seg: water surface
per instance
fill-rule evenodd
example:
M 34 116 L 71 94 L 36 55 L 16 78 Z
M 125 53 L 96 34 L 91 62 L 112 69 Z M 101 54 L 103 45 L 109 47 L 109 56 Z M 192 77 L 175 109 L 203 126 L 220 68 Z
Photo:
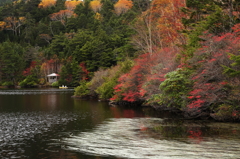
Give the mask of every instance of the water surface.
M 197 121 L 183 120 L 182 118 L 167 112 L 156 112 L 151 109 L 146 108 L 116 107 L 109 106 L 107 102 L 81 100 L 71 98 L 74 90 L 68 89 L 64 90 L 51 88 L 52 89 L 0 89 L 0 158 L 57 158 L 95 159 L 110 158 L 134 158 L 138 159 L 173 158 L 239 158 L 240 154 L 240 123 L 221 123 L 209 121 Z

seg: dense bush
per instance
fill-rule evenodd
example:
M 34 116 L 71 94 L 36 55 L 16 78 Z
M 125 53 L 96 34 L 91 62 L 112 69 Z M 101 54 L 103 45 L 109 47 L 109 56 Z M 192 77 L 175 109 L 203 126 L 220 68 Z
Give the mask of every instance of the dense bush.
M 111 98 L 113 96 L 114 88 L 117 84 L 117 81 L 120 76 L 121 75 L 129 71 L 131 68 L 133 64 L 133 61 L 129 59 L 128 59 L 123 62 L 121 62 L 116 66 L 109 69 L 108 74 L 107 76 L 102 79 L 104 79 L 104 83 L 96 89 L 96 91 L 99 95 L 100 98 L 107 99 Z
M 217 120 L 220 121 L 240 121 L 240 113 L 239 106 L 236 106 L 238 107 L 232 105 L 222 104 L 223 105 L 219 105 L 214 111 L 216 113 L 212 113 L 211 116 L 212 117 Z
M 95 72 L 94 71 L 94 75 L 91 81 L 87 83 L 87 85 L 89 89 L 90 92 L 88 93 L 93 96 L 98 96 L 98 93 L 96 91 L 105 81 L 105 80 L 108 76 L 112 76 L 108 74 L 110 74 L 110 71 L 111 69 L 101 69 L 99 70 Z M 115 67 L 112 67 L 112 71 L 113 70 L 117 70 L 119 66 Z
M 84 80 L 83 79 L 80 83 L 80 86 L 77 87 L 73 90 L 75 90 L 74 95 L 76 97 L 84 97 L 88 95 L 89 95 L 89 91 L 87 85 L 86 86 L 87 82 Z
M 60 82 L 56 81 L 52 83 L 51 86 L 56 87 L 60 86 L 59 85 L 59 83 Z
M 170 72 L 165 75 L 165 80 L 160 84 L 159 89 L 161 90 L 161 94 L 154 94 L 152 98 L 153 102 L 155 102 L 157 101 L 159 105 L 169 107 L 175 108 L 180 110 L 186 106 L 187 100 L 187 95 L 190 90 L 193 83 L 189 78 L 190 73 L 192 73 L 188 70 L 178 69 L 177 70 Z
M 13 86 L 14 85 L 13 82 L 9 81 L 5 81 L 7 82 L 3 82 L 2 85 L 3 86 Z
M 112 97 L 113 95 L 114 88 L 117 83 L 117 78 L 118 80 L 119 76 L 128 71 L 129 71 L 133 64 L 133 61 L 129 59 L 128 59 L 123 62 L 119 62 L 118 65 L 112 67 L 107 69 L 100 69 L 99 71 L 95 72 L 93 77 L 91 81 L 89 82 L 81 82 L 79 86 L 75 89 L 75 95 L 78 96 L 85 96 L 85 95 L 97 97 L 97 96 L 102 99 L 108 99 Z
M 27 76 L 25 79 L 18 84 L 22 87 L 32 87 L 37 85 L 37 80 L 39 80 L 35 77 L 31 75 Z

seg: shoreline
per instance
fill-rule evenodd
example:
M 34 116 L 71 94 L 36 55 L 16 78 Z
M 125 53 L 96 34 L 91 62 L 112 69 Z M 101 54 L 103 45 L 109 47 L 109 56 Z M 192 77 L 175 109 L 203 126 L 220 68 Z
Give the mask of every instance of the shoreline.
M 168 107 L 159 105 L 144 105 L 144 101 L 132 102 L 121 101 L 117 102 L 112 101 L 108 100 L 102 100 L 96 97 L 92 97 L 86 96 L 82 97 L 76 96 L 73 95 L 72 98 L 88 100 L 96 99 L 95 100 L 108 102 L 110 106 L 119 106 L 140 107 L 147 107 L 152 108 L 159 112 L 162 111 L 166 111 L 177 114 L 178 115 L 183 117 L 184 119 L 189 120 L 207 120 L 211 121 L 212 120 L 218 122 L 224 122 L 239 123 L 240 119 L 240 118 L 235 118 L 235 119 L 231 116 L 228 115 L 230 114 L 224 114 L 220 116 L 216 116 L 214 113 L 209 110 L 206 110 L 201 113 L 197 114 L 194 116 L 189 116 L 189 114 L 185 111 L 177 109 L 172 107 Z

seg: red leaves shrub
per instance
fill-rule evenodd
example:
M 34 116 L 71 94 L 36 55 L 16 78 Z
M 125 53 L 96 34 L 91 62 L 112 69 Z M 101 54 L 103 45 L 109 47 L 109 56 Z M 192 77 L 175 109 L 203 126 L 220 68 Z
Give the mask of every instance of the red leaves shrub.
M 188 61 L 192 67 L 196 69 L 196 73 L 192 75 L 192 80 L 194 80 L 193 90 L 189 94 L 189 103 L 186 107 L 184 111 L 186 112 L 186 116 L 194 117 L 201 116 L 205 113 L 213 111 L 214 108 L 222 104 L 227 102 L 229 99 L 229 95 L 231 91 L 228 87 L 232 82 L 236 80 L 236 79 L 231 78 L 224 74 L 224 70 L 222 66 L 230 66 L 231 62 L 228 55 L 229 52 L 233 54 L 239 54 L 240 46 L 240 38 L 234 33 L 227 33 L 220 36 L 213 36 L 209 34 L 202 38 L 208 39 L 202 43 L 202 48 L 198 49 L 194 54 L 192 59 Z
M 235 25 L 232 27 L 232 28 L 235 34 L 238 36 L 240 35 L 240 23 Z
M 129 102 L 133 102 L 138 100 L 140 98 L 139 89 L 142 85 L 143 79 L 143 74 L 147 72 L 146 71 L 147 66 L 145 65 L 143 65 L 147 63 L 147 58 L 145 58 L 149 56 L 149 54 L 146 54 L 142 55 L 137 59 L 135 61 L 136 64 L 133 67 L 130 71 L 130 72 L 123 75 L 118 79 L 118 83 L 120 83 L 113 89 L 115 90 L 114 93 L 115 93 L 114 97 L 109 100 L 124 100 Z
M 82 80 L 88 80 L 88 77 L 89 71 L 88 71 L 84 62 L 80 63 L 79 65 L 81 68 L 83 72 L 83 74 L 82 77 L 83 75 Z
M 232 105 L 223 104 L 219 106 L 216 110 L 216 112 L 211 114 L 211 118 L 212 117 L 217 120 L 222 121 L 240 121 L 240 113 L 239 108 L 237 111 L 235 106 L 234 108 Z
M 32 61 L 30 64 L 30 66 L 23 71 L 23 75 L 26 76 L 31 75 L 31 70 L 34 69 L 37 64 L 37 62 L 36 61 Z
M 177 64 L 175 60 L 174 62 L 175 56 L 175 55 L 179 53 L 180 51 L 180 49 L 176 47 L 171 47 L 173 48 L 165 48 L 160 51 L 155 55 L 154 59 L 155 63 L 152 62 L 152 64 L 154 64 L 151 68 L 151 69 L 148 75 L 147 76 L 142 88 L 146 91 L 144 94 L 145 99 L 149 99 L 153 94 L 157 94 L 161 93 L 161 89 L 160 91 L 159 86 L 164 80 L 165 82 L 165 77 L 164 77 L 167 73 L 172 71 L 176 69 L 177 68 Z
M 175 69 L 177 65 L 175 64 L 173 60 L 176 54 L 179 50 L 176 48 L 167 48 L 163 49 L 157 53 L 151 55 L 149 53 L 141 55 L 136 59 L 135 60 L 135 64 L 130 71 L 130 72 L 123 75 L 118 79 L 118 83 L 119 83 L 114 89 L 114 94 L 115 94 L 111 100 L 121 101 L 119 100 L 121 100 L 129 102 L 136 102 L 140 101 L 145 100 L 151 96 L 152 94 L 156 94 L 159 93 L 159 84 L 165 80 L 164 75 L 170 71 L 174 70 Z

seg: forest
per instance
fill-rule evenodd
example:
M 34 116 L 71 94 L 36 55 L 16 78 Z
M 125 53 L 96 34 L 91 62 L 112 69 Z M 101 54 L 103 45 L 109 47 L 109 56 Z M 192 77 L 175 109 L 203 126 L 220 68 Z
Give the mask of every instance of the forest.
M 220 121 L 240 121 L 240 0 L 105 0 L 86 0 L 82 1 L 74 0 L 20 0 L 16 1 L 0 1 L 0 86 L 14 86 L 29 87 L 50 85 L 55 86 L 67 85 L 75 88 L 74 97 L 91 98 L 98 98 L 102 100 L 109 100 L 111 104 L 139 106 L 151 106 L 157 109 L 174 111 L 183 114 L 185 118 L 212 119 Z M 47 79 L 47 74 L 58 73 L 60 76 L 58 81 L 51 84 Z

